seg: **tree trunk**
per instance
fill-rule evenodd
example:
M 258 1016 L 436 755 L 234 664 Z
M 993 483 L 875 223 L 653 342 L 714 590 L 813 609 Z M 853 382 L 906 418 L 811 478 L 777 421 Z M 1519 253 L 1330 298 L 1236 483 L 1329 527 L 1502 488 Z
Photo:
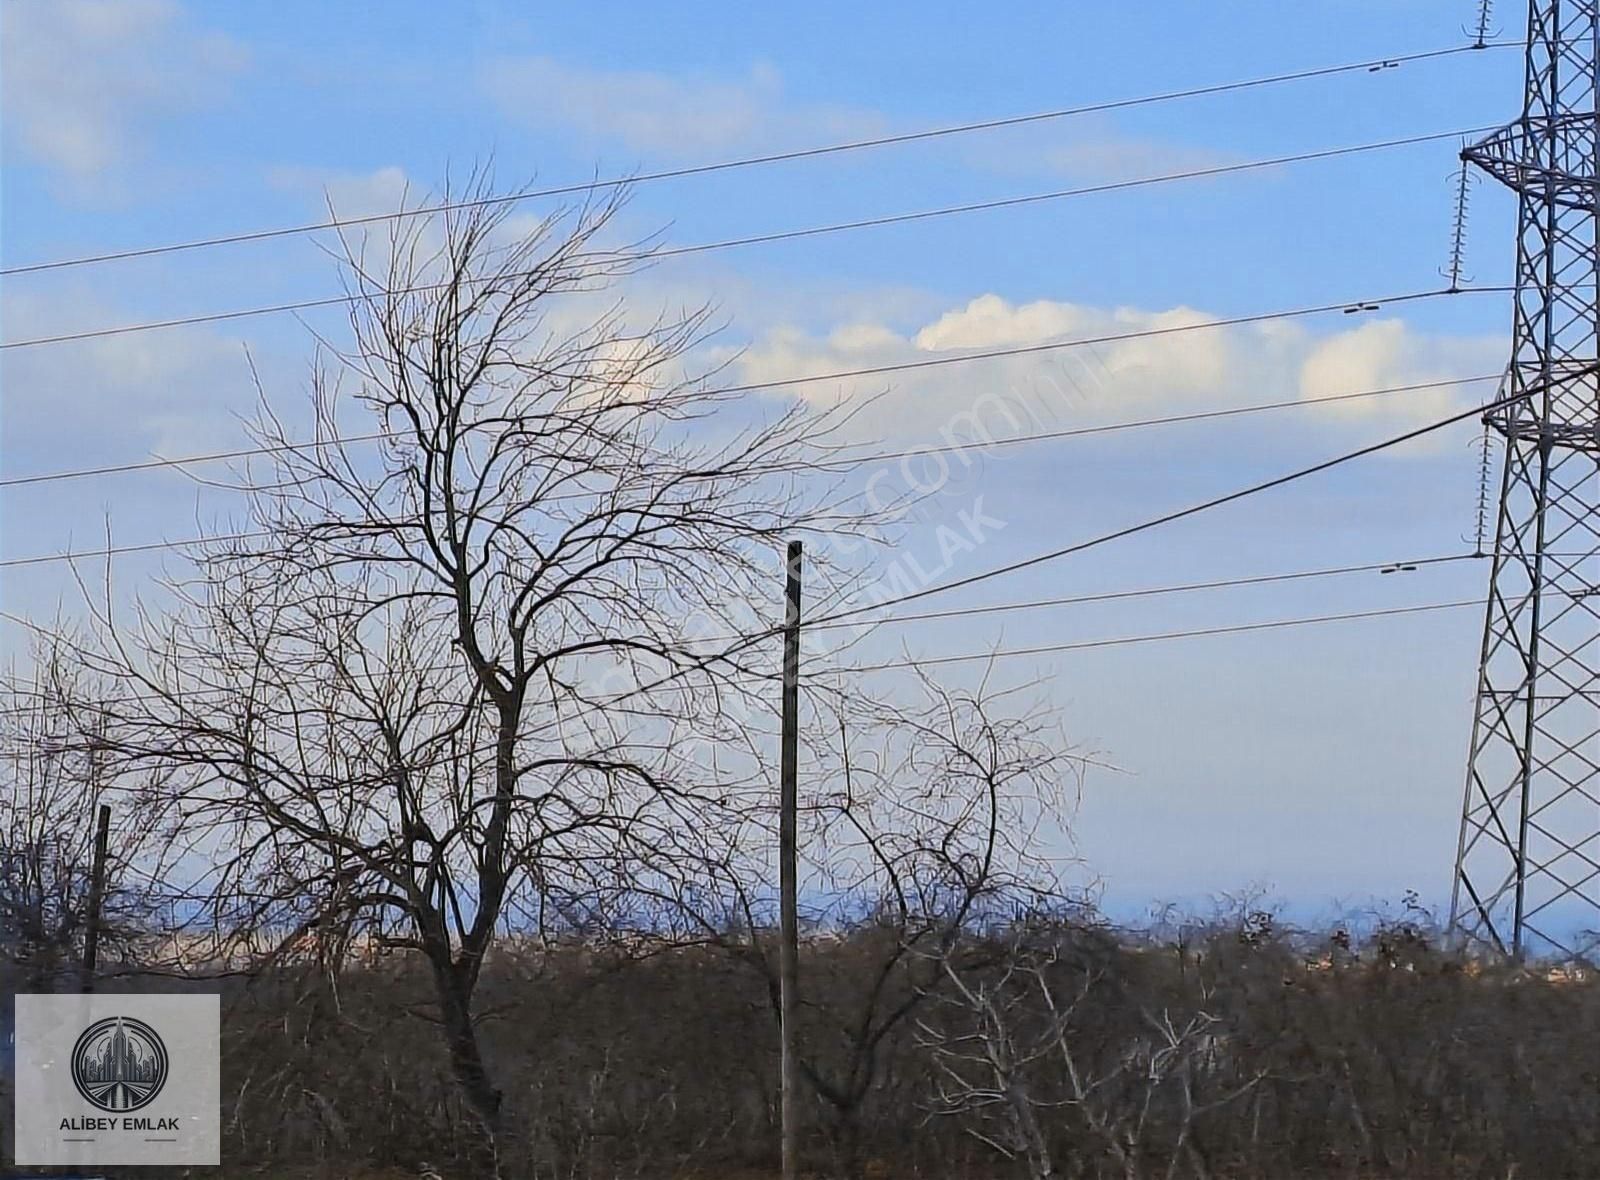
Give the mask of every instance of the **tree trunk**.
M 473 1161 L 474 1170 L 484 1177 L 498 1178 L 500 1174 L 498 1163 L 502 1141 L 502 1094 L 492 1083 L 484 1063 L 471 1011 L 471 991 L 454 963 L 433 962 L 433 971 L 453 1076 L 481 1126 L 485 1151 Z
M 829 1113 L 825 1123 L 832 1159 L 833 1171 L 838 1180 L 861 1180 L 865 1170 L 862 1154 L 861 1098 L 843 1102 L 829 1099 L 825 1108 Z

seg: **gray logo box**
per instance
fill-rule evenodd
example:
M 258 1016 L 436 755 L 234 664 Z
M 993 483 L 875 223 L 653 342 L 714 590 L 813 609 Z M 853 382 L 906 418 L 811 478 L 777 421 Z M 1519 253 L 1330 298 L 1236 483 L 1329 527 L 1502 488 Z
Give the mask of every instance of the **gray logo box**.
M 174 995 L 97 993 L 90 995 L 16 995 L 15 1000 L 15 1165 L 220 1165 L 220 1000 L 216 994 Z

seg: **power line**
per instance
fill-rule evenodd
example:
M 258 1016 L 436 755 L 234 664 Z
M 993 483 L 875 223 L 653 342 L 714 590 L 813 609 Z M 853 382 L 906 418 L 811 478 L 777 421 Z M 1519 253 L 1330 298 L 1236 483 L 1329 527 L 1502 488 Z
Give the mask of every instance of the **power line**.
M 1385 575 L 1482 559 L 1475 551 L 1434 556 L 1248 576 L 1012 602 L 954 608 L 895 616 L 856 624 L 845 619 L 804 623 L 806 631 L 822 631 L 850 627 L 873 627 L 1071 606 L 1225 589 L 1242 588 L 1376 572 Z M 703 637 L 702 642 L 730 642 L 745 639 L 745 634 Z
M 1040 344 L 987 350 L 950 357 L 939 357 L 810 376 L 728 386 L 707 392 L 721 395 L 755 391 L 823 381 L 924 369 L 1006 356 L 1025 355 L 1109 343 L 1295 318 L 1338 311 L 1349 314 L 1370 312 L 1386 304 L 1416 301 L 1471 292 L 1484 293 L 1497 288 L 1465 288 L 1454 290 L 1443 289 L 1405 294 L 1374 301 L 1341 302 L 1310 307 L 1162 327 Z M 88 557 L 109 557 L 121 554 L 188 547 L 210 543 L 257 539 L 268 534 L 264 530 L 172 541 L 152 542 L 71 553 L 46 554 L 0 560 L 0 568 L 13 568 Z
M 1265 585 L 1374 572 L 1386 574 L 1480 559 L 1477 553 L 1459 553 L 1431 557 L 1222 579 L 1129 590 L 1109 591 L 1046 599 L 957 608 L 906 615 L 896 615 L 873 623 L 854 624 L 846 620 L 805 624 L 812 631 L 855 626 L 897 625 L 910 622 L 933 621 L 989 614 L 1115 601 L 1166 595 Z
M 867 673 L 893 669 L 1031 656 L 1199 637 L 1264 631 L 1344 621 L 1373 619 L 1471 607 L 1484 608 L 1482 598 L 1456 601 L 1268 621 L 1047 645 L 894 661 L 875 664 L 828 668 L 832 672 Z
M 893 626 L 963 617 L 1036 610 L 1050 608 L 1323 579 L 1365 573 L 1397 573 L 1479 559 L 1473 553 L 1461 553 L 1407 558 L 1334 567 L 1321 567 L 1213 580 L 1141 587 L 1062 597 L 980 605 L 892 617 L 867 624 L 854 624 L 842 621 L 806 623 L 807 630 L 826 630 L 849 626 Z M 53 631 L 24 617 L 0 609 L 0 618 L 47 638 L 53 638 Z M 232 690 L 216 688 L 185 694 L 189 700 L 224 695 Z M 700 642 L 742 641 L 751 637 L 748 632 L 735 635 L 701 637 Z M 7 685 L 5 691 L 19 695 L 45 696 L 44 692 Z M 421 672 L 447 671 L 458 664 L 425 665 L 415 670 Z M 124 700 L 147 701 L 160 699 L 149 694 L 136 694 Z M 305 683 L 327 683 L 322 677 Z M 105 706 L 115 702 L 103 701 L 89 702 Z M 285 683 L 301 683 L 300 678 L 292 678 Z
M 896 615 L 866 623 L 853 623 L 847 620 L 825 621 L 804 624 L 806 631 L 820 631 L 851 627 L 899 626 L 904 624 L 1081 605 L 1227 589 L 1243 588 L 1377 572 L 1385 575 L 1482 559 L 1476 552 L 1458 553 L 1334 567 L 1323 567 L 1272 574 L 1257 575 L 1038 599 L 954 608 L 911 614 Z M 717 636 L 697 637 L 702 643 L 724 643 L 744 640 L 749 632 Z
M 828 624 L 1002 576 L 1139 533 L 1257 494 L 1413 440 L 1476 415 L 1504 408 L 1524 398 L 1527 394 L 1512 394 L 1472 409 L 1278 477 L 1069 546 L 991 570 L 889 599 L 807 620 L 807 626 Z M 742 637 L 721 651 L 699 657 L 655 680 L 626 691 L 605 704 L 612 707 L 665 686 L 715 663 L 724 662 L 757 642 L 777 635 L 780 629 L 770 626 Z
M 1181 181 L 1210 178 L 1289 165 L 1470 136 L 1489 129 L 1485 128 L 1422 135 L 1165 173 L 1157 175 L 943 207 L 936 209 L 875 217 L 817 227 L 783 231 L 653 251 L 639 257 L 653 259 L 797 239 L 865 228 L 874 228 L 960 214 L 1001 209 Z
M 1273 312 L 1257 313 L 1241 316 L 1031 345 L 989 349 L 952 356 L 885 364 L 804 377 L 796 377 L 741 384 L 711 391 L 720 394 L 750 392 L 832 380 L 850 379 L 921 370 L 1002 357 L 1037 354 L 1074 348 L 1152 338 L 1195 331 L 1239 326 L 1339 312 L 1346 314 L 1363 314 L 1379 310 L 1386 304 L 1418 302 L 1441 297 L 1469 293 L 1506 293 L 1511 287 L 1462 287 L 1454 291 L 1440 288 L 1402 294 L 1375 300 L 1331 303 Z
M 0 568 L 18 568 L 78 559 L 108 557 L 156 551 L 188 548 L 211 543 L 223 543 L 261 539 L 271 535 L 269 530 L 252 531 L 197 537 L 174 541 L 162 541 L 109 546 L 91 550 L 45 554 L 0 560 Z
M 818 460 L 806 466 L 817 468 L 839 468 L 939 454 L 947 454 L 1226 417 L 1481 383 L 1500 380 L 1503 374 L 1485 374 L 1454 379 L 1425 382 L 1309 398 L 1290 399 L 1032 434 L 1015 435 L 967 443 L 954 443 Z M 0 489 L 160 469 L 179 469 L 259 455 L 311 452 L 347 444 L 403 438 L 411 432 L 397 430 L 311 440 L 303 443 L 285 443 L 170 458 L 154 458 L 95 467 L 0 478 Z M 554 495 L 549 500 L 587 499 L 601 492 Z
M 806 620 L 806 625 L 839 620 L 963 588 L 1044 564 L 1197 515 L 1288 484 L 1414 440 L 1444 428 L 1510 405 L 1527 397 L 1527 393 L 1517 393 L 1449 416 L 1389 438 L 1258 483 L 1079 542 L 978 573 L 897 596 L 878 603 L 845 610 L 813 620 Z M 1591 372 L 1600 366 L 1588 366 Z
M 1225 505 L 1413 440 L 1477 415 L 1503 408 L 1523 399 L 1527 394 L 1511 394 L 1470 410 L 1275 478 L 1069 546 L 951 582 L 939 584 L 893 598 L 804 620 L 804 625 L 810 627 L 832 623 L 998 577 L 1099 546 Z M 614 704 L 661 688 L 713 663 L 722 662 L 755 643 L 779 634 L 781 629 L 772 626 L 744 637 L 719 652 L 701 658 L 623 694 Z
M 94 467 L 48 472 L 22 476 L 0 478 L 0 488 L 15 487 L 169 468 L 178 469 L 255 456 L 286 453 L 307 453 L 347 444 L 389 440 L 403 437 L 409 432 L 396 430 L 357 435 L 333 437 L 297 443 L 284 443 L 177 457 L 130 461 Z
M 301 235 L 452 212 L 519 203 L 538 198 L 574 194 L 909 143 L 1244 90 L 1271 85 L 1358 72 L 1378 73 L 1404 64 L 1459 55 L 1515 42 L 1460 45 L 1392 57 L 1297 71 L 1117 100 L 1108 100 L 1070 107 L 806 148 L 482 198 L 428 205 L 413 209 L 221 235 L 147 247 L 132 248 L 0 268 L 0 276 L 14 276 Z
M 1330 623 L 1415 615 L 1469 607 L 1482 608 L 1485 603 L 1480 599 L 1464 600 L 1305 617 L 1101 639 L 1014 649 L 995 649 L 983 652 L 886 662 L 872 665 L 836 666 L 824 669 L 828 672 L 862 674 L 908 667 L 923 667 L 954 663 L 984 661 L 1134 645 L 1191 638 L 1250 633 Z M 607 702 L 598 702 L 576 715 L 619 704 L 642 691 L 635 688 Z M 25 706 L 0 706 L 0 714 L 22 715 L 28 711 Z M 10 687 L 5 690 L 18 695 L 46 696 L 40 691 Z M 469 749 L 466 754 L 491 752 L 496 747 L 490 744 Z M 163 698 L 148 695 L 128 697 L 124 701 L 151 701 Z M 102 701 L 78 703 L 104 708 L 120 702 Z M 130 790 L 124 787 L 108 783 L 102 790 Z M 193 700 L 203 694 L 186 694 L 186 699 Z M 205 695 L 217 695 L 228 690 L 215 690 Z M 0 617 L 16 618 L 0 611 Z
M 1230 164 L 1172 172 L 1128 180 L 823 225 L 630 254 L 616 253 L 602 255 L 609 261 L 645 261 L 816 236 L 1104 193 L 1185 180 L 1206 178 L 1302 162 L 1339 157 L 1470 136 L 1493 129 L 1484 127 L 1433 133 Z M 290 312 L 353 305 L 376 296 L 365 293 L 347 293 L 341 295 L 107 327 L 0 342 L 0 349 L 18 349 L 281 314 Z M 388 288 L 383 295 L 419 294 L 448 288 L 449 281 Z M 498 276 L 503 278 L 524 277 L 532 271 Z

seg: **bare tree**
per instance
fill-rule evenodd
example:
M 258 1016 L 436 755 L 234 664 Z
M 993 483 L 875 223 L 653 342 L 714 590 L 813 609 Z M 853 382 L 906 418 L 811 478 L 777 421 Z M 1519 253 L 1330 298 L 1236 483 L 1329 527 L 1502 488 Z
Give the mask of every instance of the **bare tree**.
M 891 691 L 877 698 L 860 689 L 812 689 L 807 782 L 802 797 L 803 918 L 810 942 L 834 941 L 828 954 L 802 952 L 800 1068 L 821 1104 L 841 1175 L 859 1174 L 861 1119 L 875 1088 L 884 1084 L 885 1048 L 943 982 L 940 963 L 968 927 L 1012 912 L 1056 891 L 1057 876 L 1050 849 L 1083 767 L 1046 711 L 1024 706 L 1010 713 L 1010 693 L 994 691 L 984 681 L 972 690 L 949 689 L 920 674 L 910 679 L 910 692 Z M 770 863 L 749 858 L 749 849 L 771 847 L 770 838 L 729 839 L 718 909 L 698 910 L 701 935 L 738 956 L 763 977 L 775 1019 L 780 1013 Z
M 0 955 L 24 991 L 76 990 L 89 920 L 90 874 L 97 809 L 109 780 L 97 735 L 103 730 L 104 714 L 75 703 L 86 694 L 83 671 L 63 643 L 38 642 L 22 668 L 8 673 L 0 684 Z M 117 957 L 129 951 L 142 933 L 142 920 L 148 916 L 146 891 L 126 871 L 139 854 L 146 826 L 140 810 L 121 806 L 113 812 L 114 825 L 108 860 L 108 886 L 102 898 L 99 926 L 101 951 Z
M 623 197 L 617 191 L 521 227 L 476 175 L 448 214 L 399 221 L 384 241 L 346 238 L 341 261 L 350 286 L 352 348 L 323 347 L 310 384 L 311 439 L 297 438 L 283 407 L 265 396 L 256 433 L 272 454 L 267 470 L 241 470 L 251 514 L 236 531 L 256 535 L 208 547 L 194 576 L 169 582 L 173 606 L 135 608 L 126 620 L 108 597 L 97 603 L 93 664 L 127 688 L 105 736 L 122 769 L 163 768 L 168 827 L 219 908 L 282 944 L 337 927 L 340 939 L 415 951 L 428 962 L 453 1076 L 493 1145 L 510 1131 L 475 1020 L 474 993 L 497 936 L 583 925 L 633 876 L 663 882 L 682 870 L 683 834 L 754 807 L 749 758 L 703 759 L 704 721 L 762 683 L 747 633 L 759 640 L 779 542 L 801 529 L 838 527 L 810 477 L 834 424 L 791 401 L 724 392 L 686 371 L 710 326 L 704 308 L 637 323 L 613 290 L 648 254 L 606 244 Z
M 1239 1099 L 1262 1079 L 1259 1072 L 1237 1079 L 1227 1058 L 1227 1034 L 1220 1017 L 1208 1010 L 1205 988 L 1177 1011 L 1170 1005 L 1095 1003 L 1097 993 L 1117 991 L 1128 951 L 1090 931 L 1025 920 L 1012 932 L 998 961 L 980 954 L 976 965 L 950 953 L 940 961 L 947 985 L 940 997 L 943 1020 L 919 1020 L 918 1036 L 936 1064 L 931 1114 L 963 1120 L 968 1132 L 1010 1158 L 1024 1158 L 1032 1180 L 1052 1180 L 1064 1174 L 1057 1146 L 1066 1130 L 1093 1143 L 1125 1180 L 1144 1176 L 1147 1162 L 1165 1156 L 1161 1172 L 1171 1180 L 1186 1161 L 1193 1176 L 1210 1175 L 1191 1138 L 1197 1117 Z

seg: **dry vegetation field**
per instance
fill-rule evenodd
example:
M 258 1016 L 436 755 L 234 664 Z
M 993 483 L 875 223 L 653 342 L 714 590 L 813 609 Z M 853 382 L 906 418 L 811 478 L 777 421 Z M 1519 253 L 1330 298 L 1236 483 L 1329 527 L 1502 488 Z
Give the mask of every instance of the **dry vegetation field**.
M 1135 938 L 1076 915 L 968 935 L 937 960 L 895 956 L 871 924 L 804 948 L 808 1170 L 817 1177 L 882 1180 L 1072 1177 L 1274 1180 L 1285 1177 L 1579 1177 L 1589 1174 L 1600 1134 L 1600 992 L 1589 978 L 1483 966 L 1436 949 L 1427 931 L 1399 922 L 1354 939 L 1281 930 L 1263 915 Z M 482 1032 L 508 1112 L 499 1165 L 505 1177 L 751 1179 L 775 1175 L 777 1031 L 765 973 L 737 945 L 650 946 L 636 940 L 628 948 L 570 945 L 499 953 L 486 974 Z M 423 964 L 398 956 L 330 972 L 311 963 L 225 982 L 225 1174 L 303 1180 L 473 1176 L 480 1165 L 477 1124 L 449 1079 Z

